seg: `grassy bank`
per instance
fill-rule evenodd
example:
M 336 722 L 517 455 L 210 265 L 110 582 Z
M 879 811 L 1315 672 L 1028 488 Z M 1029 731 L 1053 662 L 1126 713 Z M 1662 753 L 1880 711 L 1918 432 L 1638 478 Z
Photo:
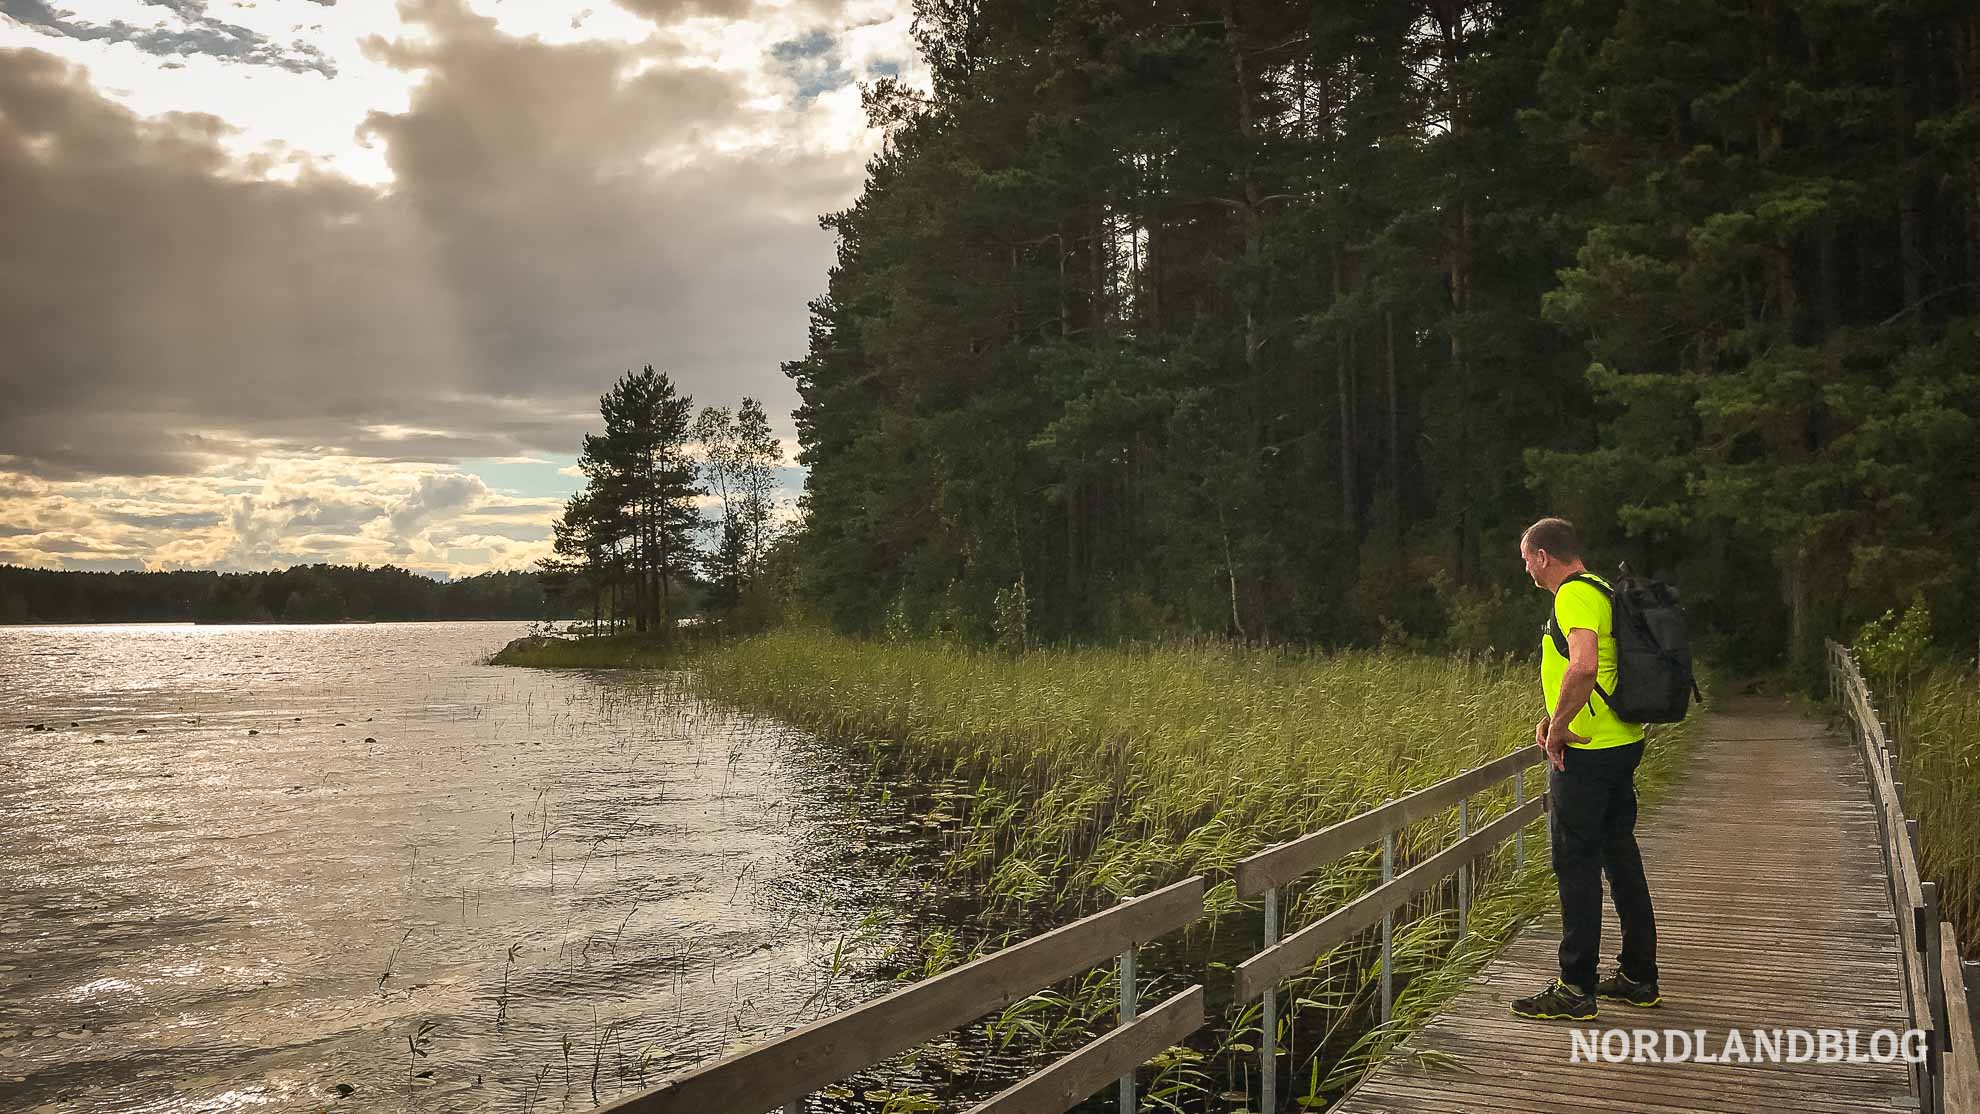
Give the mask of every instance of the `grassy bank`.
M 879 643 L 787 630 L 715 649 L 696 663 L 705 695 L 764 711 L 848 742 L 873 769 L 972 787 L 956 797 L 949 873 L 984 895 L 995 914 L 1035 910 L 1059 919 L 1197 872 L 1226 876 L 1238 858 L 1485 761 L 1530 740 L 1538 701 L 1530 668 L 1498 662 L 1363 653 L 1330 656 L 1187 648 L 1132 651 L 1102 649 L 1046 650 L 1015 657 L 926 643 Z M 1451 833 L 1413 831 L 1412 848 Z
M 1939 882 L 1943 915 L 1956 926 L 1963 951 L 1970 957 L 1980 957 L 1980 680 L 1968 669 L 1938 670 L 1902 692 L 1898 724 L 1898 765 L 1905 788 L 1907 813 L 1918 822 L 1922 876 Z
M 941 932 L 923 943 L 917 974 L 929 974 L 1018 934 L 1088 913 L 1114 900 L 1201 872 L 1211 879 L 1210 915 L 1168 966 L 1177 980 L 1204 974 L 1221 1020 L 1194 1041 L 1193 1053 L 1166 1058 L 1151 1089 L 1193 1109 L 1212 1096 L 1254 1092 L 1257 1004 L 1231 1001 L 1226 968 L 1258 947 L 1259 910 L 1237 902 L 1229 874 L 1238 859 L 1530 743 L 1539 701 L 1531 663 L 1368 653 L 1330 655 L 1200 648 L 1044 650 L 1017 657 L 926 643 L 872 643 L 786 630 L 710 649 L 696 660 L 698 689 L 716 700 L 764 711 L 842 741 L 853 776 L 875 785 L 912 781 L 932 787 L 927 814 L 944 847 L 935 867 L 947 888 L 979 898 L 983 930 L 969 947 Z M 1547 907 L 1553 893 L 1539 824 L 1528 837 L 1529 867 L 1515 876 L 1508 846 L 1487 865 L 1469 936 L 1456 940 L 1453 890 L 1447 884 L 1403 912 L 1397 933 L 1398 1020 L 1382 1030 L 1371 1023 L 1379 971 L 1373 934 L 1349 942 L 1284 988 L 1290 1092 L 1317 1103 L 1461 985 L 1519 923 Z M 1102 977 L 1027 1000 L 991 1028 L 1057 1034 L 1060 1048 L 1106 1016 L 1112 986 Z M 1285 927 L 1304 926 L 1376 882 L 1380 855 L 1371 848 L 1314 874 L 1285 893 Z M 1398 839 L 1399 870 L 1455 839 L 1455 812 L 1415 824 Z M 1682 766 L 1682 733 L 1661 738 L 1641 777 L 1653 799 Z M 1474 800 L 1478 824 L 1510 806 L 1509 791 Z

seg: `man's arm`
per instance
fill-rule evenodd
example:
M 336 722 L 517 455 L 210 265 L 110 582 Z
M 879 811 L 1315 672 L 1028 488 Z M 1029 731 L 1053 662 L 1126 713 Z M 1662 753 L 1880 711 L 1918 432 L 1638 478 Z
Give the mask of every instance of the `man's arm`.
M 1572 732 L 1568 727 L 1587 703 L 1596 685 L 1599 659 L 1597 631 L 1586 628 L 1578 628 L 1568 631 L 1569 663 L 1563 676 L 1555 707 L 1555 712 L 1548 726 L 1545 746 L 1557 767 L 1561 765 L 1559 757 L 1569 742 L 1587 742 L 1586 738 Z

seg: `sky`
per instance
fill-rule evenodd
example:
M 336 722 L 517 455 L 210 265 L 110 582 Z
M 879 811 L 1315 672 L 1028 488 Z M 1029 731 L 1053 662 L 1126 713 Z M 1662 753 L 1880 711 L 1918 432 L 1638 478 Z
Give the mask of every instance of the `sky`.
M 778 365 L 805 354 L 808 301 L 823 293 L 835 245 L 817 218 L 854 200 L 881 136 L 866 125 L 858 86 L 890 75 L 925 86 L 905 0 L 0 0 L 0 562 L 55 568 L 266 568 L 318 561 L 396 565 L 443 577 L 526 566 L 548 552 L 549 525 L 578 481 L 574 456 L 611 381 L 650 362 L 702 406 L 762 399 L 787 447 L 786 496 L 801 487 L 790 412 L 799 399 Z

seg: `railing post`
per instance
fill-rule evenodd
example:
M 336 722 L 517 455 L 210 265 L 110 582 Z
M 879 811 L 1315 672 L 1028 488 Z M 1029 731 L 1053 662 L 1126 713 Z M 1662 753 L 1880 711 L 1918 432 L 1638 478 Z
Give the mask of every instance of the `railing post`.
M 1394 914 L 1390 911 L 1384 914 L 1382 926 L 1381 983 L 1381 999 L 1380 1022 L 1385 1024 L 1390 1020 L 1393 997 L 1392 959 L 1393 953 L 1392 943 Z M 1384 832 L 1382 856 L 1382 883 L 1386 885 L 1394 879 L 1395 832 Z
M 1472 864 L 1468 862 L 1460 867 L 1458 878 L 1458 887 L 1459 939 L 1463 937 L 1467 931 L 1472 879 Z M 1461 843 L 1470 833 L 1469 814 L 1469 797 L 1463 797 L 1459 803 L 1459 838 Z
M 1260 1055 L 1260 1090 L 1262 1114 L 1276 1114 L 1276 987 L 1268 985 L 1263 991 L 1262 1002 Z M 1268 949 L 1278 943 L 1279 931 L 1278 886 L 1266 889 L 1264 896 L 1264 945 Z
M 1932 1048 L 1927 1051 L 1930 1085 L 1934 1098 L 1934 1110 L 1945 1110 L 1946 1055 L 1954 1051 L 1950 1046 L 1951 1027 L 1948 1020 L 1942 966 L 1939 884 L 1933 881 L 1923 881 L 1920 886 L 1924 912 L 1920 944 L 1923 951 L 1928 1014 L 1933 1031 Z M 1957 1054 L 1970 1055 L 1970 1051 L 1960 1050 Z
M 1515 848 L 1515 863 L 1516 871 L 1523 870 L 1525 862 L 1525 828 L 1523 824 L 1514 836 Z M 1514 772 L 1515 808 L 1525 805 L 1524 768 Z
M 1119 1003 L 1119 1023 L 1125 1026 L 1136 1017 L 1138 1002 L 1135 965 L 1136 956 L 1134 944 L 1130 944 L 1120 955 L 1118 961 Z M 1136 1083 L 1134 1070 L 1131 1066 L 1119 1080 L 1119 1114 L 1136 1114 Z

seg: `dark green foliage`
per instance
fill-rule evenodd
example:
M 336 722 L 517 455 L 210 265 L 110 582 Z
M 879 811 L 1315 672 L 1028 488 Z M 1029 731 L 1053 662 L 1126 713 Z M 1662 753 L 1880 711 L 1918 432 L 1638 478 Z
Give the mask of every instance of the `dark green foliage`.
M 589 599 L 592 620 L 629 621 L 635 631 L 672 632 L 675 617 L 688 609 L 679 591 L 700 559 L 694 535 L 703 525 L 693 500 L 707 492 L 696 484 L 697 468 L 688 452 L 693 400 L 677 392 L 669 377 L 649 366 L 621 377 L 599 401 L 605 432 L 585 437 L 578 465 L 587 481 L 584 490 L 567 501 L 565 513 L 554 526 L 554 556 L 538 563 L 544 587 L 569 600 Z
M 1142 637 L 1205 629 L 1250 638 L 1525 647 L 1538 607 L 1513 551 L 1519 527 L 1550 511 L 1577 519 L 1602 570 L 1623 559 L 1684 586 L 1708 641 L 1738 662 L 1776 657 L 1925 590 L 1949 631 L 1980 621 L 1973 563 L 1980 468 L 1971 434 L 1980 297 L 1980 19 L 1951 3 L 1790 2 L 1310 3 L 922 0 L 915 25 L 936 77 L 927 97 L 883 81 L 867 92 L 868 113 L 889 135 L 856 202 L 822 221 L 841 241 L 827 294 L 813 304 L 810 351 L 792 364 L 807 485 L 794 582 L 840 628 L 992 635 L 997 593 L 1025 584 L 1032 637 Z
M 1824 634 L 1840 634 L 1921 590 L 1945 611 L 1947 632 L 1971 629 L 1976 618 L 1972 554 L 1980 536 L 1970 494 L 1980 482 L 1972 425 L 1980 393 L 1973 362 L 1980 307 L 1980 220 L 1970 173 L 1980 149 L 1961 122 L 1973 114 L 1978 22 L 1959 5 L 1808 2 L 1745 6 L 1688 1 L 1654 5 L 1576 5 L 1582 19 L 1608 12 L 1591 34 L 1562 33 L 1548 70 L 1550 124 L 1571 138 L 1572 160 L 1603 185 L 1576 259 L 1546 303 L 1547 317 L 1585 339 L 1603 437 L 1592 451 L 1530 455 L 1552 491 L 1619 542 L 1680 569 L 1736 654 L 1754 659 L 1780 652 L 1809 667 Z
M 439 581 L 398 568 L 318 564 L 268 572 L 224 573 L 211 571 L 119 572 L 56 571 L 0 565 L 0 623 L 61 622 L 322 622 L 352 620 L 538 619 L 567 617 L 572 613 L 548 601 L 536 576 L 520 571 L 487 573 L 452 581 Z

